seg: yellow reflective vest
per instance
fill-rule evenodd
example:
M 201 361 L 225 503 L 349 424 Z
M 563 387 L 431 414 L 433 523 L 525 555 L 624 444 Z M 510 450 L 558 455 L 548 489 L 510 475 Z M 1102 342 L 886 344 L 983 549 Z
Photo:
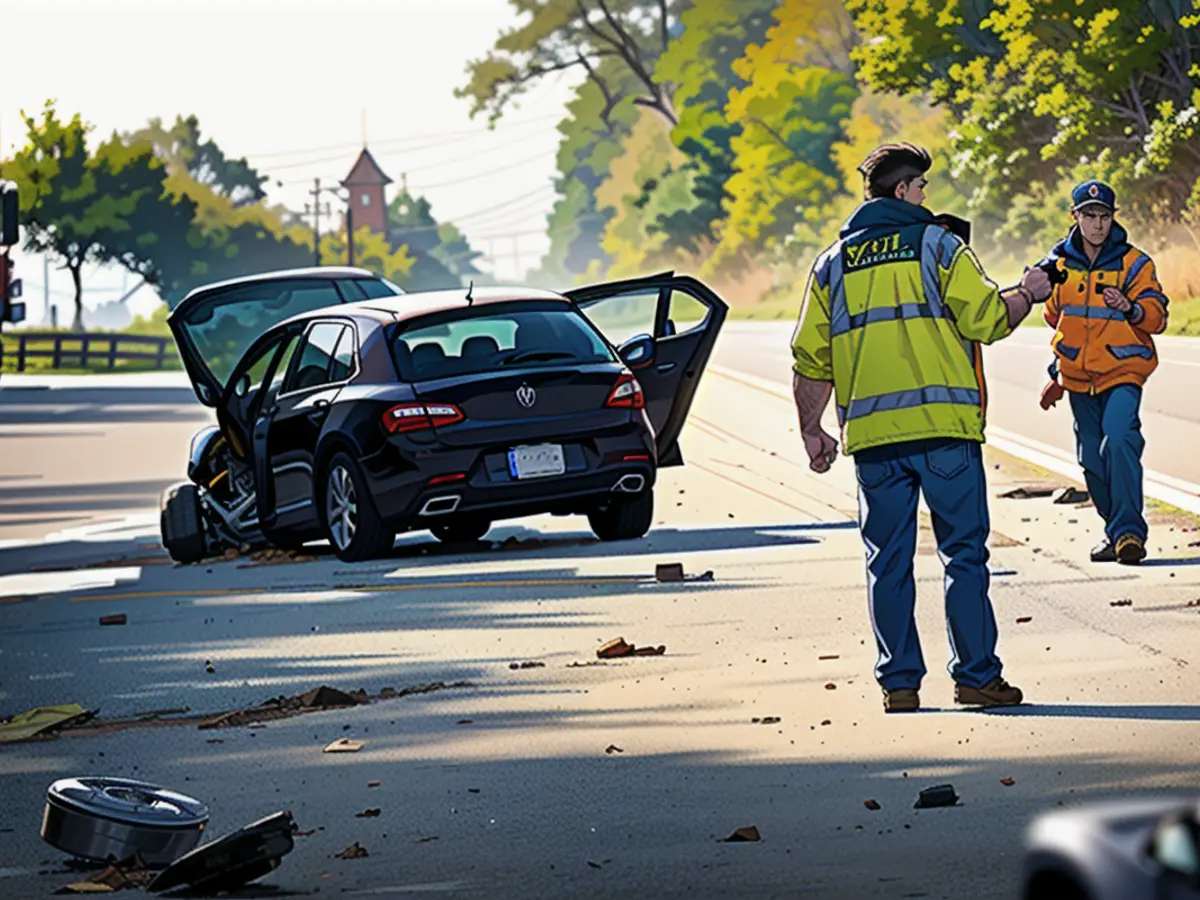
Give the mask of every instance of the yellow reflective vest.
M 793 341 L 794 371 L 810 379 L 833 382 L 844 454 L 895 442 L 934 438 L 984 439 L 986 392 L 980 344 L 989 344 L 1009 334 L 1008 313 L 997 285 L 986 276 L 973 252 L 922 207 L 888 197 L 864 202 L 842 228 L 839 239 L 818 258 L 809 277 L 805 298 Z

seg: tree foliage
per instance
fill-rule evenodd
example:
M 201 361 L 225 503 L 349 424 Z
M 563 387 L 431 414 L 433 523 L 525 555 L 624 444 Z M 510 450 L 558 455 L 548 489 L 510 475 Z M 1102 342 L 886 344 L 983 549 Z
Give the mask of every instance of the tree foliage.
M 71 274 L 75 289 L 73 330 L 83 330 L 82 266 L 92 263 L 118 262 L 156 284 L 164 275 L 160 263 L 163 250 L 187 240 L 194 207 L 189 201 L 169 199 L 164 190 L 164 170 L 148 142 L 127 144 L 116 135 L 92 148 L 89 144 L 89 128 L 77 113 L 69 122 L 61 121 L 51 100 L 45 105 L 40 120 L 23 113 L 27 143 L 4 167 L 4 176 L 18 182 L 26 250 L 54 255 Z
M 396 246 L 384 236 L 366 226 L 354 229 L 355 266 L 363 268 L 406 288 L 412 288 L 411 276 L 418 260 L 412 256 L 405 245 Z M 344 229 L 324 234 L 321 238 L 321 256 L 323 265 L 348 265 L 348 250 Z M 311 236 L 308 243 L 311 248 Z
M 269 178 L 250 166 L 245 158 L 230 159 L 211 137 L 202 141 L 198 119 L 194 114 L 187 117 L 177 116 L 174 125 L 167 129 L 160 118 L 152 118 L 147 126 L 126 136 L 129 142 L 149 141 L 154 147 L 156 155 L 174 171 L 183 170 L 197 183 L 209 189 L 215 194 L 228 198 L 235 208 L 262 202 L 266 196 L 263 186 Z
M 1002 206 L 1016 185 L 1055 184 L 1068 172 L 1082 166 L 1123 175 L 1132 212 L 1179 221 L 1200 176 L 1200 148 L 1196 140 L 1200 78 L 1200 16 L 1180 0 L 997 0 L 990 4 L 962 1 L 912 4 L 899 0 L 846 0 L 858 26 L 869 38 L 854 52 L 866 80 L 875 88 L 902 92 L 927 91 L 953 114 L 956 150 L 960 165 L 982 180 L 975 206 Z
M 425 197 L 416 197 L 406 191 L 401 191 L 388 203 L 389 238 L 393 247 L 404 248 L 412 261 L 405 286 L 414 290 L 450 288 L 462 286 L 465 278 L 479 273 L 473 263 L 481 254 L 470 247 L 469 243 L 453 225 L 438 222 L 433 215 L 430 202 Z

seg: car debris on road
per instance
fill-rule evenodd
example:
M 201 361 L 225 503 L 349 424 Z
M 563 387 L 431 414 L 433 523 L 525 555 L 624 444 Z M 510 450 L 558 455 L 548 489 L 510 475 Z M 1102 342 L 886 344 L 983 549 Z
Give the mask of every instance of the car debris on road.
M 756 826 L 751 825 L 737 829 L 727 837 L 719 840 L 719 842 L 756 842 L 761 840 L 760 833 Z
M 664 644 L 656 647 L 638 647 L 625 641 L 623 637 L 618 637 L 602 645 L 596 652 L 598 659 L 608 659 L 632 656 L 655 656 L 664 655 L 666 648 Z
M 952 785 L 945 784 L 928 788 L 921 791 L 914 807 L 918 809 L 930 808 L 949 807 L 958 805 L 960 799 Z
M 268 874 L 278 868 L 283 857 L 294 849 L 294 834 L 299 830 L 291 812 L 281 811 L 258 820 L 216 840 L 200 846 L 176 860 L 159 874 L 145 889 L 157 893 L 182 887 L 214 893 L 236 889 Z

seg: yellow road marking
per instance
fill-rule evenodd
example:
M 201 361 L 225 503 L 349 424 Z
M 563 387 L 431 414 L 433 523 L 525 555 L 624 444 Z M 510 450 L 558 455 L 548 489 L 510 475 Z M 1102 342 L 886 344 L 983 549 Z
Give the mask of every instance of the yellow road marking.
M 238 589 L 153 591 L 121 594 L 109 594 L 73 597 L 69 600 L 73 603 L 178 597 L 196 597 L 278 593 L 311 593 L 320 591 L 382 592 L 427 589 L 458 589 L 492 587 L 527 587 L 593 584 L 630 584 L 653 580 L 642 576 L 617 576 L 613 577 L 558 579 L 528 579 L 499 581 L 491 580 L 425 583 L 413 584 L 331 586 L 318 589 L 304 587 L 296 588 L 252 588 Z

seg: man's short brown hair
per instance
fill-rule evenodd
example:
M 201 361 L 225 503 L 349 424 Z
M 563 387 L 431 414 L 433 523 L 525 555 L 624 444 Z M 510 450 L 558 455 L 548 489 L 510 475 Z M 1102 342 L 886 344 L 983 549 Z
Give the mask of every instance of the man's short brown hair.
M 932 164 L 931 157 L 927 150 L 905 142 L 884 144 L 874 149 L 858 168 L 864 179 L 864 194 L 866 199 L 895 196 L 895 187 L 902 182 L 907 182 L 929 170 Z

